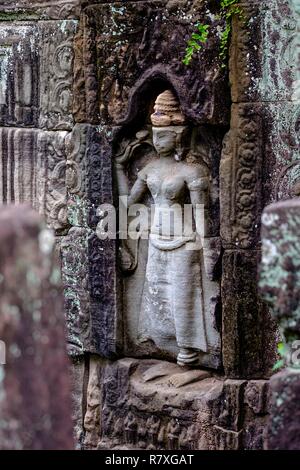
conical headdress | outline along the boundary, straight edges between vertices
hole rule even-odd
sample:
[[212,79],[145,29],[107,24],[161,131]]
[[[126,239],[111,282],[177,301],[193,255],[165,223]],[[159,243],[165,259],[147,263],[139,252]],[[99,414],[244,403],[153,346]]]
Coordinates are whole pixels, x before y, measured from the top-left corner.
[[158,127],[162,127],[174,125],[184,125],[185,121],[185,118],[181,111],[179,102],[171,90],[166,90],[157,97],[154,108],[154,112],[151,116],[151,121],[154,126]]

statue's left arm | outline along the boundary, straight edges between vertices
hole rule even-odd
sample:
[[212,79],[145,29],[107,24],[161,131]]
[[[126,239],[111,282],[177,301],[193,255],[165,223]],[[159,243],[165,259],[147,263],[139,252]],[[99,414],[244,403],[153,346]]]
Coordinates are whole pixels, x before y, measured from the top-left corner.
[[209,193],[209,178],[206,173],[200,168],[191,173],[187,181],[187,185],[189,190],[191,203],[193,207],[193,211],[196,227],[197,234],[202,238],[207,237],[207,228],[208,211]]
[[201,239],[201,243],[203,250],[204,265],[206,274],[209,280],[214,280],[215,274],[215,268],[221,252],[221,246],[219,237],[212,236],[210,226],[209,199],[210,183],[210,179],[207,172],[198,170],[188,182],[188,186],[190,193],[190,197],[193,208],[197,234]]

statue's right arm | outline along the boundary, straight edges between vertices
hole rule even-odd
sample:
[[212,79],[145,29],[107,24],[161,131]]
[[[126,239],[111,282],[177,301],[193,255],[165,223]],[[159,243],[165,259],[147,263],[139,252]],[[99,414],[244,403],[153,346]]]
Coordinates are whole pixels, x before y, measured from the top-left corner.
[[147,187],[146,176],[145,172],[142,170],[138,175],[138,177],[133,186],[130,192],[128,199],[128,207],[139,202],[147,191]]

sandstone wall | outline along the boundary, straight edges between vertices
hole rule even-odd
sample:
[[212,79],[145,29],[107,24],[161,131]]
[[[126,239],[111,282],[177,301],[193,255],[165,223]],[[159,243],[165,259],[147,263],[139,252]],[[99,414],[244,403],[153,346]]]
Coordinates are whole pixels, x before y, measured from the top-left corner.
[[[215,33],[189,68],[181,63],[194,18],[206,21],[217,31],[216,2],[194,1],[105,2],[101,1],[3,1],[0,14],[0,182],[0,199],[1,203],[29,201],[55,231],[62,260],[70,355],[74,364],[74,395],[76,407],[78,445],[87,448],[120,446],[173,448],[259,448],[263,446],[262,432],[267,414],[267,381],[276,358],[277,331],[266,307],[260,300],[257,291],[257,264],[260,257],[260,218],[263,207],[269,202],[298,194],[299,154],[299,0],[246,1],[241,4],[247,23],[234,19],[230,51],[229,76],[217,56],[218,37]],[[221,361],[223,368],[209,377],[177,388],[166,375],[156,392],[151,382],[143,382],[142,373],[153,366],[152,359],[125,359],[123,321],[120,306],[120,277],[117,267],[117,244],[113,241],[103,244],[95,234],[98,218],[95,211],[100,203],[114,201],[113,153],[124,137],[131,139],[145,118],[145,110],[155,95],[171,84],[177,94],[184,112],[194,127],[204,129],[214,150],[214,169],[220,209],[214,215],[222,241],[222,267],[218,274],[222,289],[219,313],[216,319],[222,339]],[[112,417],[117,421],[113,432],[111,425]]]

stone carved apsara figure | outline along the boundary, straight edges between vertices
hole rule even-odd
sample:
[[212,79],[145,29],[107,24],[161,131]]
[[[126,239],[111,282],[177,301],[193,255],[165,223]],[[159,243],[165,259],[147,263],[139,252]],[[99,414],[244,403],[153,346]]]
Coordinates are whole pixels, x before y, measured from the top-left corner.
[[[183,229],[182,218],[184,204],[190,202],[194,210],[197,205],[207,206],[209,183],[209,173],[206,163],[188,163],[185,159],[184,142],[188,134],[188,128],[178,102],[169,89],[158,96],[155,105],[154,112],[151,117],[153,134],[153,143],[159,158],[151,161],[140,171],[130,193],[128,201],[129,206],[140,202],[148,190],[152,194],[155,208],[150,234],[147,266],[139,322],[139,341],[151,340],[162,349],[166,343],[175,340],[179,350],[177,361],[179,365],[191,365],[197,363],[200,352],[207,352],[207,343],[204,311],[203,288],[201,269],[203,250],[195,247],[195,241],[202,230],[196,218],[189,218],[190,222],[185,221]],[[163,221],[174,221],[168,224]]]

